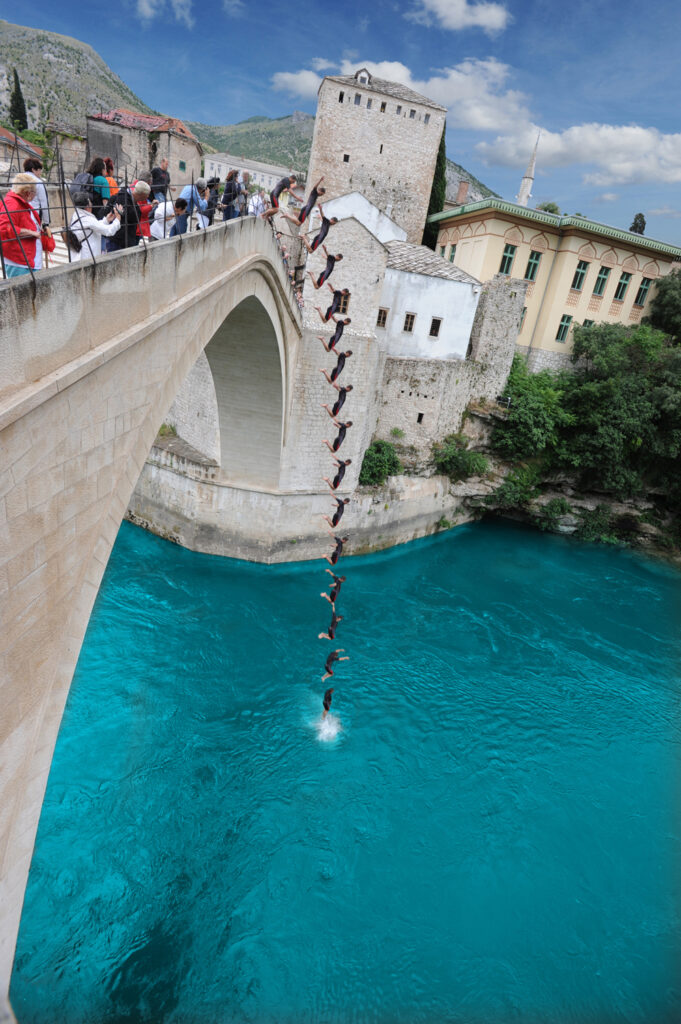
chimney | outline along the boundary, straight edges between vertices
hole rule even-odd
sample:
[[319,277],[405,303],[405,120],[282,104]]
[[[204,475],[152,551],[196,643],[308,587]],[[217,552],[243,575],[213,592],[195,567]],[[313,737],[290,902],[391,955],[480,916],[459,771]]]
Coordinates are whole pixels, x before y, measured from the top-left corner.
[[469,182],[465,180],[460,180],[459,182],[457,194],[456,199],[456,204],[461,205],[465,204],[467,197],[469,186]]

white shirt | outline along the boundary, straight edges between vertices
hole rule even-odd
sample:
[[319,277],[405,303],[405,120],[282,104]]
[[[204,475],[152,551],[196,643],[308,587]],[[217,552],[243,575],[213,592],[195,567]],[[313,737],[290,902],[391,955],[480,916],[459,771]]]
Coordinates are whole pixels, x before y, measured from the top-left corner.
[[168,238],[171,230],[175,222],[175,214],[173,204],[174,203],[170,201],[159,203],[154,212],[154,217],[150,227],[150,233],[153,238],[159,239]]
[[71,250],[71,260],[76,261],[101,256],[101,237],[111,237],[116,234],[120,227],[120,221],[116,216],[110,224],[106,219],[98,220],[92,212],[79,208],[74,211],[69,227],[81,242],[81,250],[77,252]]
[[250,199],[248,205],[248,215],[253,216],[258,216],[265,212],[265,204],[263,198],[256,192]]

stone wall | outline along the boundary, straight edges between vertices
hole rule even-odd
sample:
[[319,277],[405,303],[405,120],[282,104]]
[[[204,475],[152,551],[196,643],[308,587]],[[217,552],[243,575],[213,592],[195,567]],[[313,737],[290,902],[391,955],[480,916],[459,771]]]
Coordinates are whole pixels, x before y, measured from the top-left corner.
[[[126,174],[129,180],[158,164],[163,157],[168,159],[171,182],[184,185],[201,176],[201,152],[197,143],[170,132],[149,133],[142,129],[130,128],[89,117],[87,121],[88,149],[90,160],[96,156],[109,156],[113,159],[117,178],[122,182]],[[180,162],[184,162],[185,168],[181,169]]]
[[165,418],[166,423],[175,428],[176,432],[189,444],[203,454],[219,462],[220,458],[220,439],[217,400],[213,378],[205,353],[202,352],[177,394]]
[[[329,199],[357,190],[407,231],[407,240],[420,243],[428,207],[437,155],[445,119],[445,112],[422,104],[401,100],[368,89],[358,82],[350,86],[325,78],[320,89],[307,181],[313,183],[324,174]],[[355,105],[355,94],[360,94],[361,102]],[[380,109],[383,102],[387,105],[384,114]],[[414,119],[409,117],[411,109],[415,111]],[[338,101],[342,91],[343,101]]]
[[380,388],[377,436],[386,440],[394,440],[393,430],[401,432],[400,443],[406,446],[413,446],[421,457],[428,453],[434,441],[460,429],[463,412],[472,398],[492,400],[503,390],[514,355],[518,327],[524,299],[525,283],[499,276],[485,286],[481,294],[471,336],[471,350],[468,359],[443,360],[387,358]]
[[573,367],[570,352],[553,352],[545,349],[537,348],[530,349],[526,346],[516,345],[516,351],[526,359],[528,367],[531,372],[538,372],[545,369],[555,370],[559,370]]
[[256,299],[269,316],[281,356],[282,390],[288,404],[301,333],[298,311],[270,231],[262,220],[247,218],[149,246],[105,256],[95,264],[83,262],[29,278],[0,282],[0,678],[3,687],[0,726],[0,991],[6,990],[42,799],[65,700],[98,587],[128,502],[163,418],[199,355],[231,313]]

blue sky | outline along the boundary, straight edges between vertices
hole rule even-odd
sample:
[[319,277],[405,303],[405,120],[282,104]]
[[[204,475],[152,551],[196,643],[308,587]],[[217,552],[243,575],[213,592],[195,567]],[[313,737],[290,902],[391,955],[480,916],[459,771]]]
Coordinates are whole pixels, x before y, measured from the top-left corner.
[[36,0],[20,9],[0,0],[1,17],[74,36],[92,45],[129,86],[152,107],[174,116],[211,123],[232,123],[257,114],[279,117],[298,109],[314,113],[316,87],[323,73],[348,73],[364,63],[381,76],[400,81],[448,106],[447,153],[507,199],[513,200],[539,128],[542,132],[532,204],[554,199],[563,210],[627,229],[638,210],[647,217],[646,235],[681,245],[681,136],[677,80],[681,4],[652,0],[644,5],[632,0],[574,0],[570,3],[553,0],[426,0],[322,3],[224,0],[121,0],[117,3]]

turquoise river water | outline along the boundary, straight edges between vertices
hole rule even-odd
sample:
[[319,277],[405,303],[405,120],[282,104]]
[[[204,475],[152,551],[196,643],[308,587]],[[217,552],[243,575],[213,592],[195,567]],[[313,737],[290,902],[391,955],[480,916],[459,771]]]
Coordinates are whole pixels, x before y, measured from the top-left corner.
[[123,524],[93,614],[65,714],[46,795],[24,910],[10,997],[20,1024],[676,1024],[681,1020],[681,684],[681,574],[634,555],[496,524],[475,525],[369,557],[345,559],[339,640],[352,658],[336,670],[332,721],[342,726],[331,742],[319,738],[323,661],[330,642],[315,639],[331,615],[319,593],[325,578],[319,562],[265,567],[191,553]]

